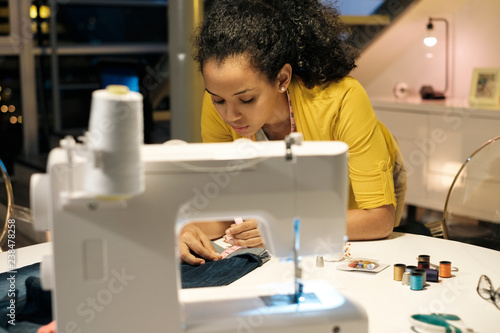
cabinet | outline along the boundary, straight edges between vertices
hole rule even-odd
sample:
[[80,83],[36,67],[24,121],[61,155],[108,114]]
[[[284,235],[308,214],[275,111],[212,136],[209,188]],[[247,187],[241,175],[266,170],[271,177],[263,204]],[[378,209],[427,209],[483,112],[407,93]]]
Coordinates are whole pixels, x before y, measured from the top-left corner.
[[399,102],[383,100],[373,100],[372,104],[377,116],[395,136],[401,148],[407,173],[407,187],[406,203],[424,208],[442,211],[445,203],[447,193],[455,175],[463,163],[477,148],[490,139],[500,135],[500,109],[479,109],[448,102]]

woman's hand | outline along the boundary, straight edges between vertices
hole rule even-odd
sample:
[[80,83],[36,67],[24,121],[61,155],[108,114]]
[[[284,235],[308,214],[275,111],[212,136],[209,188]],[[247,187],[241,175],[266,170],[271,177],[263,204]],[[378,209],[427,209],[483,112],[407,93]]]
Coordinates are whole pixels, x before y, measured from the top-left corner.
[[[221,255],[214,249],[208,237],[199,227],[194,224],[188,224],[183,228],[179,237],[180,245],[179,244],[180,256],[182,262],[193,265],[200,265],[205,263],[205,260],[214,261],[221,259]],[[193,252],[201,258],[196,257],[192,252]]]
[[257,228],[258,223],[255,219],[249,219],[240,224],[232,224],[225,232],[229,242],[233,245],[236,245],[244,247],[264,247],[263,241]]

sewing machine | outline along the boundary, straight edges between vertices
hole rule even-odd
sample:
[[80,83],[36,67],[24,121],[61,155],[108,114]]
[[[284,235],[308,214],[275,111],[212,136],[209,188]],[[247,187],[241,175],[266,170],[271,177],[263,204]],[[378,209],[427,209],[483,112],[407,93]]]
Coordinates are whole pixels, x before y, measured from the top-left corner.
[[[300,281],[300,256],[341,253],[344,243],[347,202],[347,146],[340,142],[298,142],[297,137],[289,141],[255,142],[244,139],[232,143],[204,144],[171,143],[139,146],[141,166],[137,169],[142,192],[129,195],[104,196],[89,192],[89,169],[98,167],[87,144],[77,144],[70,137],[62,140],[61,147],[50,151],[46,174],[33,174],[31,183],[32,205],[36,229],[52,231],[53,256],[44,259],[41,265],[42,286],[52,290],[54,316],[57,321],[58,332],[72,333],[81,332],[245,332],[242,322],[258,324],[246,328],[261,333],[282,332],[363,332],[367,331],[367,318],[363,309],[340,294],[329,284],[319,281]],[[177,238],[180,228],[189,222],[212,220],[231,220],[236,216],[256,218],[266,247],[273,256],[295,260],[295,280],[267,291],[262,288],[239,290],[231,289],[231,297],[206,298],[215,288],[196,288],[197,298],[181,297],[184,290],[180,289],[179,257]],[[286,302],[272,302],[281,293],[290,296]]]

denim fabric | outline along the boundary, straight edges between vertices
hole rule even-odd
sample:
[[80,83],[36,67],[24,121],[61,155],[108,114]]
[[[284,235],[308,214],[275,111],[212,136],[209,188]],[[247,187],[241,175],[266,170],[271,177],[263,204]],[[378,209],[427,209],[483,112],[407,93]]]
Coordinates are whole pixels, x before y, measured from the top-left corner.
[[[13,275],[15,276],[16,287],[24,286],[25,281],[29,276],[39,277],[40,268],[39,267],[39,263],[34,264],[30,265],[19,268],[14,269],[13,271],[1,273],[0,276],[0,299],[6,294],[9,289],[10,282],[6,279]],[[18,298],[26,298],[26,289],[22,288],[17,288],[19,293]]]
[[[0,333],[10,332],[29,333],[36,333],[38,328],[52,321],[51,297],[50,292],[41,290],[39,275],[39,263],[16,269],[12,272],[7,272],[0,274]],[[11,299],[15,299],[15,326],[8,323],[11,318],[7,315],[11,312],[8,307],[11,303]],[[9,277],[15,277],[15,296],[9,294],[11,291]]]
[[237,280],[269,260],[269,253],[262,248],[255,248],[251,249],[241,249],[232,253],[223,260],[208,262],[199,266],[193,266],[185,264],[181,264],[181,274],[182,288],[191,288],[221,286],[227,285]]
[[259,257],[261,262],[261,265],[270,260],[270,255],[268,251],[261,247],[257,247],[259,248],[242,248],[229,254],[225,259],[229,259],[235,256],[238,256],[246,254],[251,254],[255,255]]
[[256,256],[251,254],[247,254],[217,261],[206,262],[205,264],[198,266],[193,266],[185,264],[181,264],[181,272],[182,288],[192,288],[218,286],[228,285],[256,268],[260,266],[260,259]]
[[13,333],[37,333],[38,329],[43,326],[38,324],[36,324],[28,321],[25,321],[21,322],[17,322],[15,326],[13,326],[9,325],[9,329],[4,332]]
[[52,321],[51,292],[42,290],[41,285],[41,280],[37,277],[28,277],[26,280],[26,302],[24,306],[17,316],[18,321],[29,321],[29,322],[41,325],[46,325]]

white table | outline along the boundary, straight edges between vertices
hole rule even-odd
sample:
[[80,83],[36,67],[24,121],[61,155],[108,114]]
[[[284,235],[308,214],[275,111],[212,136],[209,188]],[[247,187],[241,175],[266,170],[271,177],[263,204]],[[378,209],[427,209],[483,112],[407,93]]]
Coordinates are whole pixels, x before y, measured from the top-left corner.
[[[387,239],[375,241],[351,242],[350,250],[351,256],[375,259],[390,266],[378,273],[337,270],[338,263],[326,262],[323,268],[316,268],[314,258],[304,259],[305,279],[324,279],[331,283],[342,294],[364,306],[368,315],[370,333],[412,332],[409,317],[413,314],[448,313],[461,317],[464,323],[475,332],[500,332],[500,310],[477,294],[476,289],[480,275],[485,274],[490,278],[495,288],[500,288],[500,252],[480,247],[448,240],[409,234],[394,233]],[[393,264],[400,263],[417,266],[417,257],[421,254],[430,255],[431,262],[437,264],[443,260],[451,261],[453,266],[459,268],[458,272],[452,272],[452,278],[440,279],[440,283],[428,283],[423,291],[414,291],[400,282],[393,280]],[[231,285],[241,287],[263,283],[286,281],[292,281],[292,266],[285,270],[278,260],[274,260],[235,282]]]
[[23,267],[35,263],[40,262],[44,256],[52,254],[52,243],[41,243],[35,245],[24,247],[23,248],[15,249],[15,253],[10,258],[8,252],[0,252],[0,272],[5,272],[13,269],[9,266],[9,259],[15,259],[16,267]]
[[[477,332],[491,333],[500,330],[500,311],[492,303],[482,299],[475,290],[481,273],[489,276],[496,288],[500,287],[500,252],[457,242],[417,235],[394,233],[388,239],[376,241],[350,242],[350,256],[376,259],[391,266],[378,273],[372,273],[336,270],[338,263],[328,262],[321,268],[315,267],[315,258],[305,258],[303,263],[305,283],[310,279],[324,279],[331,283],[345,296],[363,305],[368,315],[370,333],[412,332],[409,320],[410,315],[419,313],[426,314],[435,312],[455,314],[462,318],[467,326]],[[438,283],[429,283],[423,291],[414,291],[398,282],[393,280],[393,264],[400,263],[415,265],[419,254],[430,255],[432,264],[443,260],[451,261],[453,266],[459,267],[459,272],[453,274],[452,278],[443,279]],[[292,265],[288,263],[281,263],[274,257],[271,261],[230,285],[218,290],[220,294],[228,292],[235,288],[240,289],[258,284],[267,284],[275,282],[292,282]],[[45,243],[17,250],[19,266],[26,265],[39,261],[41,257],[51,252],[51,243]],[[0,253],[0,271],[7,271],[7,253]],[[188,294],[193,294],[197,290],[182,290]]]
[[[345,295],[361,302],[366,308],[369,318],[370,332],[411,332],[408,319],[410,315],[420,313],[426,314],[435,312],[455,314],[462,318],[465,323],[476,332],[491,332],[500,331],[500,311],[490,302],[484,300],[477,293],[476,289],[479,278],[482,274],[489,276],[495,286],[500,288],[500,252],[462,243],[423,236],[394,233],[389,239],[381,241],[359,242],[352,243],[351,254],[355,256],[375,258],[391,266],[377,274],[335,271],[329,280]],[[428,287],[422,291],[414,291],[393,280],[393,264],[402,263],[416,265],[419,254],[429,254],[432,262],[437,264],[442,260],[451,261],[453,266],[459,268],[459,272],[453,274],[452,278],[442,279],[440,283],[428,283]],[[326,271],[333,271],[333,267],[326,266]],[[318,268],[317,275],[324,274]]]

